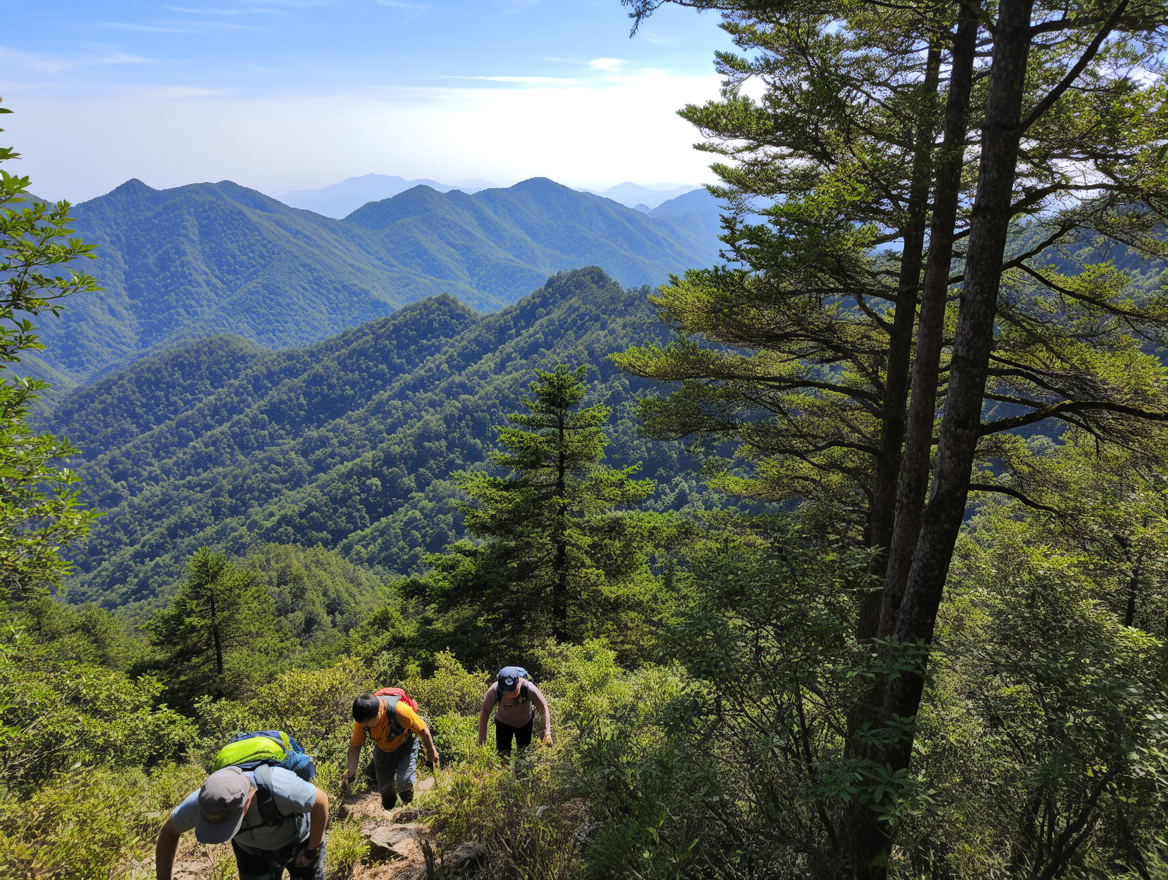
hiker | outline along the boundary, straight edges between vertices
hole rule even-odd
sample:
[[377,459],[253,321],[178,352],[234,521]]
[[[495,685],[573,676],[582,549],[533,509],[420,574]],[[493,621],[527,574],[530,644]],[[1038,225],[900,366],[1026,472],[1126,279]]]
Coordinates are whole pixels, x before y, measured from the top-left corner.
[[216,844],[231,840],[240,880],[280,880],[287,868],[290,880],[323,880],[324,837],[328,814],[328,797],[321,789],[291,771],[277,766],[247,770],[229,765],[212,773],[198,790],[191,793],[171,813],[158,834],[156,845],[156,880],[171,880],[180,836],[193,828],[200,844]]
[[544,696],[522,667],[509,666],[501,669],[485,695],[479,717],[478,743],[481,747],[486,741],[487,721],[492,707],[496,706],[495,718],[496,748],[501,755],[510,755],[513,737],[517,748],[522,749],[531,744],[534,723],[533,702],[540,712],[543,726],[542,743],[552,745],[550,712]]
[[394,693],[363,694],[354,700],[352,713],[355,724],[348,751],[348,768],[342,781],[345,788],[354,779],[362,746],[368,737],[373,739],[373,763],[383,808],[388,810],[394,807],[399,796],[404,805],[412,802],[416,777],[418,738],[426,746],[429,764],[434,771],[440,768],[440,761],[430,731],[416,710],[416,704],[401,689],[383,689]]

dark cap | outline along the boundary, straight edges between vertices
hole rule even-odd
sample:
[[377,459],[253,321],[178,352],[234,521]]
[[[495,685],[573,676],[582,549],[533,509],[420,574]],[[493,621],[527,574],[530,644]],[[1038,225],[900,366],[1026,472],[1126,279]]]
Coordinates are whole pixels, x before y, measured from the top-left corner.
[[498,693],[508,695],[514,694],[519,690],[522,678],[523,678],[522,671],[519,667],[509,666],[501,669],[497,675],[498,689]]
[[230,766],[214,772],[205,781],[199,792],[198,803],[199,810],[195,826],[195,836],[198,841],[205,844],[215,844],[224,842],[233,838],[241,826],[252,787],[251,783],[238,767]]

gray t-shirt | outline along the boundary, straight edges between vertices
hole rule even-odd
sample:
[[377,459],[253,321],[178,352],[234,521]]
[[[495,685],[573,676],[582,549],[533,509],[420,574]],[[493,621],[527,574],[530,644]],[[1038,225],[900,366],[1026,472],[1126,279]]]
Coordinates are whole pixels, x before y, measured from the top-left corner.
[[[255,796],[252,800],[240,830],[233,840],[246,851],[255,854],[279,850],[308,836],[310,827],[309,814],[315,803],[316,787],[290,771],[279,767],[272,767],[270,772],[274,802],[281,813],[288,817],[277,826],[263,826]],[[172,811],[171,818],[180,834],[194,829],[198,813],[198,789],[186,797],[182,803]],[[245,776],[255,785],[253,774],[245,770]]]

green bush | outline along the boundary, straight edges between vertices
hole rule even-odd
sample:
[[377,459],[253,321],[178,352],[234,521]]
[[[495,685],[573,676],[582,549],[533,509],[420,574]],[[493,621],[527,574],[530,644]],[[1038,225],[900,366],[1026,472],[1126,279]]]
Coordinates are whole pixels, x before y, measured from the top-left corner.
[[325,861],[324,868],[326,880],[350,880],[358,863],[368,854],[369,846],[362,833],[360,821],[342,820],[330,821],[325,852]]
[[98,768],[62,775],[27,798],[6,797],[0,805],[0,876],[25,877],[41,880],[96,880],[124,876],[135,861],[147,858],[152,851],[155,835],[166,815],[155,811],[150,797],[151,781],[141,771]]
[[[422,712],[427,718],[435,718],[442,715],[474,714],[477,718],[485,693],[492,679],[485,672],[468,672],[449,651],[441,651],[433,659],[433,672],[427,676],[423,676],[417,664],[407,666],[405,677],[397,686],[401,686],[417,701]],[[376,686],[394,686],[395,682],[384,682]]]
[[521,877],[527,880],[567,880],[581,876],[580,843],[588,821],[583,801],[567,797],[556,771],[557,756],[549,750],[535,749],[529,751],[513,770],[504,769],[494,757],[483,752],[464,767],[449,774],[429,805],[431,826],[439,841],[438,864],[462,843],[473,841],[485,847],[485,861],[475,876],[481,880],[498,880]]

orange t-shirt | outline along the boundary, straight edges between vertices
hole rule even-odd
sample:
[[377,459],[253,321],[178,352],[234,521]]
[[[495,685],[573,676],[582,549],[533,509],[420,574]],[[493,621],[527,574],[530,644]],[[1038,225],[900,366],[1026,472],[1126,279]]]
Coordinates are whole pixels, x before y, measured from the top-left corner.
[[395,715],[400,732],[397,736],[392,736],[392,726],[388,717],[384,698],[379,698],[379,711],[376,717],[364,723],[356,723],[350,743],[351,747],[359,748],[366,742],[366,729],[377,747],[387,752],[393,751],[405,743],[410,733],[419,734],[426,729],[425,723],[418,714],[413,711],[404,699],[399,699],[396,706]]

